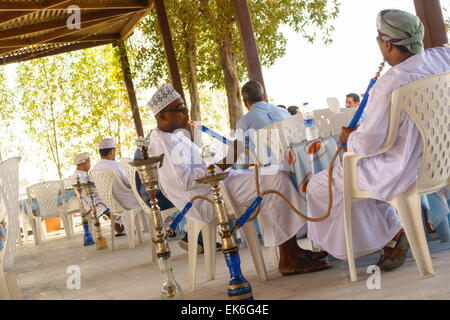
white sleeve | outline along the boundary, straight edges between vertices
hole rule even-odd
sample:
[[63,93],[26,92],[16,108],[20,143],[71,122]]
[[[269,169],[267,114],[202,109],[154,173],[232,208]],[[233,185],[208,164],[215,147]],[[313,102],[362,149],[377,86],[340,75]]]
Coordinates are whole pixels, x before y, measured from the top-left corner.
[[388,87],[380,83],[376,83],[370,92],[369,97],[365,110],[365,115],[364,120],[356,130],[350,134],[347,144],[348,150],[358,155],[364,155],[376,153],[385,141],[390,115],[390,104],[392,89],[390,86]]
[[174,184],[174,181],[170,181],[170,177],[175,177],[177,186],[182,186],[184,191],[190,190],[198,187],[199,185],[194,181],[197,179],[205,176],[207,172],[206,168],[206,164],[199,154],[196,146],[185,138],[174,134],[171,139],[159,139],[152,144],[152,155],[157,156],[162,153],[164,153],[163,167],[159,168],[158,174],[161,181],[170,186]]

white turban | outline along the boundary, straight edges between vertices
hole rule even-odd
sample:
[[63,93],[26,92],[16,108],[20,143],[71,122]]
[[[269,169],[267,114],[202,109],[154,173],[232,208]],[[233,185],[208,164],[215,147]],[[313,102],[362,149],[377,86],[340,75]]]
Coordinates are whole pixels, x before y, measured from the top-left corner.
[[150,100],[147,105],[151,110],[155,116],[162,110],[175,100],[182,97],[177,91],[176,92],[170,84],[166,83],[155,92]]
[[116,148],[116,146],[114,140],[110,138],[106,138],[108,139],[101,140],[99,143],[99,150],[103,149]]
[[90,154],[87,152],[81,152],[83,153],[79,153],[74,159],[74,164],[77,165],[81,164],[85,162],[90,158]]

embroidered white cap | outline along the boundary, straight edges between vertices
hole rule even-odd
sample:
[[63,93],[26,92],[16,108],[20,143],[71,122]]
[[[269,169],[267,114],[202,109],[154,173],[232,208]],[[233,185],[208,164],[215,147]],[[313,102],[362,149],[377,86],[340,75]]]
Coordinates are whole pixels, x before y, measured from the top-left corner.
[[90,154],[87,152],[81,152],[83,153],[79,153],[74,159],[74,164],[77,165],[81,164],[85,162],[90,158]]
[[174,89],[170,84],[166,83],[155,92],[150,100],[147,105],[151,110],[155,116],[162,110],[175,100],[182,96],[176,91]]
[[116,148],[116,146],[114,140],[110,138],[106,138],[108,139],[101,140],[99,143],[99,150],[103,149]]

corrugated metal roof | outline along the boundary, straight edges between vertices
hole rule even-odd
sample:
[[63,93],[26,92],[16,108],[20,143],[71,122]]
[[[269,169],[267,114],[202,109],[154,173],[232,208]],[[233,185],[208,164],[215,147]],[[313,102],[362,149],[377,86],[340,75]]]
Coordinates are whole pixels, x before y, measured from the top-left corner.
[[[0,4],[0,64],[5,64],[81,49],[113,42],[120,39],[126,39],[136,25],[153,7],[153,0],[7,0],[2,0]],[[79,14],[80,28],[75,28],[73,23],[79,20],[73,20],[74,14]],[[69,10],[69,6],[76,6],[77,11]]]

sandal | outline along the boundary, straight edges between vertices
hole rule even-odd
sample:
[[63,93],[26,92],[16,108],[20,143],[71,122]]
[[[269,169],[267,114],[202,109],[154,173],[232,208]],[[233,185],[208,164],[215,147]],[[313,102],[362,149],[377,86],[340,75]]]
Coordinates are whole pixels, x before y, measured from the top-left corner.
[[328,253],[325,251],[315,252],[308,250],[302,249],[305,255],[305,258],[310,260],[317,261],[323,259],[328,256]]
[[299,274],[303,274],[321,271],[331,268],[331,266],[328,266],[326,262],[324,261],[311,260],[307,258],[303,259],[300,259],[294,271],[293,272],[281,273],[283,276],[287,276]]
[[385,271],[389,271],[397,268],[401,266],[405,262],[407,253],[409,248],[410,248],[409,243],[403,229],[401,229],[397,234],[392,241],[396,242],[395,243],[394,247],[389,246],[385,246],[381,251],[381,256],[379,261],[376,265],[380,267],[380,270]]

